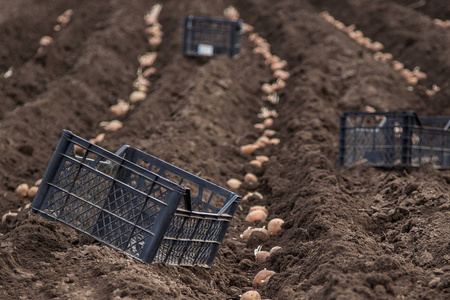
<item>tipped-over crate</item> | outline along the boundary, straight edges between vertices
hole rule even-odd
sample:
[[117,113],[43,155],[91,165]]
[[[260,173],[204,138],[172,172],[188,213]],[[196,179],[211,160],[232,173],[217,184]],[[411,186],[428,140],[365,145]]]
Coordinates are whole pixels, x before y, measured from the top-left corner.
[[339,166],[349,166],[357,164],[364,164],[372,166],[394,168],[417,167],[426,164],[431,164],[440,169],[450,168],[450,117],[418,117],[414,111],[403,111],[399,112],[378,112],[374,113],[354,112],[348,112],[341,114],[340,121],[339,154]]
[[39,190],[31,205],[31,210],[49,219],[58,221],[84,233],[113,248],[122,251],[143,262],[163,262],[179,265],[198,265],[208,267],[212,264],[241,198],[240,196],[132,147],[125,145],[114,154],[75,135],[69,131],[64,131],[50,162]]
[[184,19],[183,45],[182,46],[183,54],[189,56],[214,56],[224,54],[228,55],[233,58],[239,55],[241,46],[242,20],[235,21],[224,19],[203,17],[189,16]]

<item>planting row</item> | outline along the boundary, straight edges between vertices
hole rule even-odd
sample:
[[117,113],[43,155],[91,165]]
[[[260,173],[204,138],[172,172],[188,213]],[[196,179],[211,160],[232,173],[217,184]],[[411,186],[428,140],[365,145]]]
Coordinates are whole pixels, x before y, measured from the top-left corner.
[[[152,67],[157,57],[157,52],[150,52],[139,57],[140,66],[137,72],[138,76],[133,85],[137,90],[130,94],[128,101],[119,99],[117,104],[110,107],[110,110],[115,116],[122,117],[131,109],[135,107],[131,106],[143,100],[147,97],[146,91],[150,83],[147,78],[155,73],[156,69]],[[148,35],[149,44],[152,50],[156,50],[161,42],[162,35],[161,26],[158,20],[162,5],[156,5],[144,16],[144,20],[148,27],[146,31]],[[27,183],[21,183],[16,187],[15,192],[19,197],[32,199],[35,196],[42,179],[40,179],[30,188]],[[57,18],[58,24],[54,26],[54,31],[58,32],[65,28],[70,21],[74,11],[70,8]],[[123,127],[121,120],[113,120],[111,121],[102,121],[99,125],[107,132],[113,132]],[[46,51],[46,47],[50,47],[54,39],[50,36],[43,36],[40,41],[40,46],[37,51],[39,53]],[[10,222],[13,217],[17,216],[17,212],[21,212],[22,206],[15,211],[9,211],[3,215],[1,223]],[[97,144],[102,143],[105,139],[107,133],[103,132],[88,141],[92,143]],[[75,146],[76,153],[82,155],[84,151],[81,147]],[[26,203],[25,209],[29,208],[30,203]],[[154,40],[155,36],[158,40],[156,43]]]

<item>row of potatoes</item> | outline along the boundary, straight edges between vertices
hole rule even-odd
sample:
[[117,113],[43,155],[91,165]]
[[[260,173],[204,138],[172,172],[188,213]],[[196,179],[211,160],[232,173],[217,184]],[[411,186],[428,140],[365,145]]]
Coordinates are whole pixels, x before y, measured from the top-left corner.
[[[30,187],[28,183],[21,183],[16,187],[15,192],[18,196],[25,198],[34,198],[43,179],[39,179]],[[73,13],[73,9],[68,9],[56,18],[56,24],[53,28],[54,32],[59,32],[69,24],[72,19]],[[43,53],[45,49],[52,45],[54,41],[53,37],[49,35],[41,37],[39,41],[39,47],[37,51],[37,55]],[[20,207],[17,212],[13,212],[9,211],[2,216],[2,223],[8,222],[12,219],[16,217],[23,208]],[[13,68],[9,68],[8,70],[2,77],[6,79],[13,76]],[[30,207],[31,203],[28,203],[24,208],[27,209]]]
[[[277,92],[286,87],[286,80],[290,77],[290,73],[284,70],[287,66],[287,62],[279,57],[271,53],[269,43],[257,33],[253,32],[253,27],[245,23],[244,31],[250,32],[249,39],[254,45],[253,52],[262,55],[265,60],[265,64],[270,68],[276,81],[269,83],[262,84],[261,89],[264,94],[263,100],[275,105],[280,101]],[[252,156],[256,150],[266,147],[280,144],[280,139],[275,137],[276,131],[270,128],[274,125],[274,119],[278,117],[276,110],[263,106],[258,114],[258,118],[262,120],[254,125],[255,129],[261,132],[261,136],[253,143],[241,146],[240,151],[243,156],[251,157],[249,164],[255,167],[260,168],[271,159],[264,155],[260,155]],[[282,226],[285,222],[280,218],[273,218],[268,222],[267,227],[257,228],[249,227],[239,236],[246,241],[251,237],[252,233],[259,232],[265,234],[270,237],[279,234],[282,230]],[[250,208],[245,221],[252,224],[258,221],[264,221],[269,217],[269,211],[265,206],[259,205],[255,205]],[[227,181],[227,185],[232,189],[236,190],[240,188],[244,181],[250,188],[260,181],[254,173],[246,173],[242,180],[236,178],[232,178]],[[264,269],[255,274],[252,285],[255,289],[267,283],[275,271]],[[278,246],[273,247],[268,251],[262,250],[263,245],[259,245],[254,251],[256,261],[262,263],[275,252],[282,248]],[[251,290],[241,294],[241,300],[257,300],[262,298],[257,290]],[[234,7],[228,7],[223,13],[228,19],[235,20],[239,20],[239,14]],[[255,199],[263,200],[264,196],[255,190],[254,192],[249,192],[244,196],[242,201],[245,202],[251,197]]]
[[[373,41],[369,38],[364,36],[364,35],[360,30],[356,30],[354,23],[348,26],[336,19],[326,11],[320,13],[320,16],[326,21],[338,29],[348,34],[348,36],[358,44],[370,50],[374,51],[373,56],[374,60],[384,63],[389,63],[392,68],[399,73],[406,80],[409,85],[409,90],[413,90],[413,86],[419,85],[419,81],[427,79],[428,76],[417,66],[412,70],[407,69],[403,63],[394,59],[393,54],[382,52],[384,45],[377,41]],[[431,88],[425,90],[426,95],[430,97],[434,96],[441,89],[434,83]]]

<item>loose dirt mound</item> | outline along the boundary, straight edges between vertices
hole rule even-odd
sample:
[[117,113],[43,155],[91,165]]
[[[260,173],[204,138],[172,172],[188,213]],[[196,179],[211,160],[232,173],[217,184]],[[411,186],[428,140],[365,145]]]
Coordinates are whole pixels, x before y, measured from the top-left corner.
[[[13,66],[13,76],[0,79],[0,180],[0,213],[22,209],[17,216],[0,225],[0,298],[41,299],[55,298],[136,299],[236,299],[251,287],[253,276],[264,267],[277,273],[258,291],[267,299],[446,299],[450,292],[450,195],[450,172],[436,170],[429,166],[407,171],[389,171],[359,166],[339,169],[336,164],[340,111],[363,110],[366,104],[380,110],[414,109],[419,115],[450,115],[449,55],[450,29],[436,26],[432,18],[445,18],[449,15],[426,6],[413,9],[404,1],[349,0],[345,1],[200,1],[165,1],[160,18],[164,34],[147,98],[121,119],[125,127],[114,133],[108,133],[100,146],[115,152],[122,144],[129,144],[224,187],[229,177],[242,178],[246,172],[254,172],[260,180],[256,186],[243,185],[237,192],[260,191],[265,199],[251,198],[242,202],[211,269],[160,264],[143,264],[96,242],[60,224],[29,213],[24,207],[32,199],[19,197],[13,190],[22,182],[32,184],[42,176],[63,128],[89,140],[102,131],[98,123],[115,118],[108,108],[131,93],[139,64],[137,57],[149,50],[142,16],[157,2],[137,0],[122,2],[67,1],[63,2],[23,0],[24,10],[12,7],[0,16],[0,39],[5,42],[0,50],[0,75]],[[253,53],[247,36],[243,37],[241,56],[234,60],[224,57],[209,60],[186,58],[181,55],[182,20],[188,14],[220,16],[229,4],[235,5],[244,21],[255,26],[255,30],[271,44],[271,51],[287,61],[291,75],[277,105],[262,101],[261,84],[276,80],[261,56]],[[390,65],[375,60],[371,51],[359,45],[320,16],[324,9],[347,25],[354,24],[369,37],[385,44],[385,50],[411,70],[418,65],[429,77],[412,88]],[[257,150],[256,154],[268,155],[270,159],[260,170],[249,164],[249,158],[240,154],[240,146],[253,142],[262,134],[254,128],[261,105],[276,108],[279,115],[273,125],[281,144]],[[251,205],[267,206],[270,219],[277,217],[285,219],[282,233],[269,239],[256,234],[247,242],[238,236],[250,225],[244,219]],[[74,12],[72,20],[60,33],[52,31],[57,16],[70,7]],[[265,251],[274,246],[283,247],[262,263],[255,262],[253,251],[260,244]],[[38,53],[39,39],[45,35],[52,35],[54,43]],[[425,92],[435,83],[442,89],[430,98]],[[445,8],[448,1],[440,0],[435,5]],[[260,221],[252,226],[266,226],[268,221]]]

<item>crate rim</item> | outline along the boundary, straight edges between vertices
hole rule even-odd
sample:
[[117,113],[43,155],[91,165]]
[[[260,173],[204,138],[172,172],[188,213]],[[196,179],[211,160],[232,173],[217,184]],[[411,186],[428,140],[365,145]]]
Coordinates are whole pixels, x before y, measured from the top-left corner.
[[[69,141],[80,146],[81,146],[87,150],[108,160],[113,157],[114,162],[120,165],[125,161],[129,164],[131,164],[139,170],[131,170],[148,179],[152,179],[145,173],[149,173],[156,177],[164,183],[169,183],[168,185],[164,185],[159,182],[157,183],[167,188],[169,188],[175,191],[175,190],[181,193],[186,193],[186,188],[183,187],[166,178],[136,164],[122,157],[118,154],[110,151],[104,148],[92,143],[68,130],[64,130],[62,136],[66,137]],[[110,157],[106,157],[100,152],[104,152]],[[93,151],[93,149],[101,150],[99,151]],[[70,135],[70,137],[66,136],[64,135]],[[130,168],[124,166],[128,169]],[[75,140],[72,139],[75,138]]]
[[[116,152],[122,151],[126,151],[126,149],[131,149],[152,158],[151,159],[160,163],[170,165],[170,168],[180,173],[184,173],[191,177],[202,182],[206,188],[213,189],[220,191],[220,193],[216,193],[226,198],[227,198],[227,202],[222,206],[225,206],[229,201],[234,202],[237,198],[241,198],[241,196],[232,191],[229,190],[208,180],[198,176],[177,166],[145,152],[137,148],[128,145],[124,145]],[[180,185],[174,182],[167,178],[167,180],[177,185]],[[147,171],[148,169],[143,168]]]
[[[226,200],[221,207],[216,207],[219,211],[216,213],[199,212],[192,210],[184,210],[194,214],[202,214],[210,216],[219,215],[230,215],[223,212],[235,202],[239,202],[242,198],[242,196],[221,186],[178,167],[170,163],[145,152],[139,149],[126,144],[119,148],[116,152],[112,152],[104,148],[92,143],[68,130],[63,130],[61,137],[65,137],[69,141],[79,145],[98,155],[103,156],[100,152],[105,152],[110,156],[116,159],[115,163],[122,164],[123,161],[126,161],[144,173],[144,174],[139,173],[139,174],[148,178],[145,173],[149,173],[154,176],[165,182],[169,183],[169,186],[164,186],[179,192],[183,195],[186,195],[188,188],[147,169],[120,156],[125,151],[129,148],[151,157],[153,159],[159,162],[170,165],[174,169],[179,172],[188,174],[188,175],[193,177],[205,184],[207,188],[211,187],[220,191],[220,195],[226,198]],[[101,151],[94,151],[92,150],[97,148]],[[81,141],[83,143],[79,143],[77,140]],[[103,158],[105,158],[109,160],[108,156]],[[75,137],[75,141],[71,139]]]
[[187,16],[186,15],[185,19],[203,21],[212,21],[227,24],[233,24],[242,25],[243,21],[242,19],[234,20],[227,19],[223,17],[212,17],[193,15],[191,14]]
[[[445,120],[450,123],[450,116],[441,115],[437,116],[429,116],[419,117],[415,111],[411,110],[407,110],[403,111],[388,111],[372,112],[374,113],[368,112],[359,111],[353,112],[340,112],[340,118],[343,118],[351,116],[387,116],[412,117],[416,119],[417,123],[412,126],[418,128],[423,128],[429,130],[435,130],[443,132],[450,131],[450,127],[444,131],[444,129],[430,126],[425,126],[421,123],[433,120],[441,120],[439,119]],[[360,126],[355,126],[353,127],[357,128]],[[350,127],[344,126],[348,129]],[[375,127],[377,126],[372,126]]]

